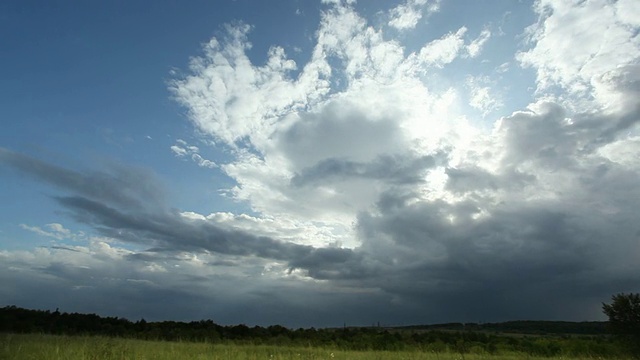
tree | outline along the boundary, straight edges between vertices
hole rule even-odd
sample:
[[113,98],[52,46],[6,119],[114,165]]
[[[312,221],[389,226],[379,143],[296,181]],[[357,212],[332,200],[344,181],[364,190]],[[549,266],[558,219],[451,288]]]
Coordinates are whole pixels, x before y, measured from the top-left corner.
[[629,294],[622,293],[612,296],[612,304],[607,304],[603,303],[603,311],[609,318],[609,325],[612,332],[618,335],[635,347],[640,347],[640,294],[629,293]]
[[615,333],[629,335],[640,335],[640,294],[627,294],[622,293],[612,296],[612,304],[603,304],[603,311],[609,318],[610,326]]

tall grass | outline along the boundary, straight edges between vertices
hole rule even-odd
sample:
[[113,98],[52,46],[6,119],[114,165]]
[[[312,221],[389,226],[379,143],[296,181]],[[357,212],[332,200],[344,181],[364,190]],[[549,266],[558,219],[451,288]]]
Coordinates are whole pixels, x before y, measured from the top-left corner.
[[[242,345],[153,341],[100,337],[64,336],[29,334],[0,334],[0,359],[13,360],[23,359],[46,360],[118,360],[129,359],[168,360],[199,359],[244,360],[322,359],[333,360],[339,359],[360,360],[474,360],[486,359],[495,360],[520,359],[555,359],[553,358],[539,358],[516,354],[495,355],[481,354],[462,354],[450,352],[439,353],[412,351],[405,352],[359,351],[343,351],[327,348],[314,348],[282,347],[259,345]],[[568,360],[564,358],[554,358]]]

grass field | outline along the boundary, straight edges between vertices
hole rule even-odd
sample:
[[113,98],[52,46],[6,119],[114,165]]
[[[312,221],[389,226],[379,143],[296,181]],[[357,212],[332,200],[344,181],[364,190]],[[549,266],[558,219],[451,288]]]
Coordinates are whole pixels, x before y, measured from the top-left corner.
[[0,359],[68,360],[77,359],[97,360],[144,359],[152,360],[187,359],[269,360],[286,359],[343,359],[366,360],[380,359],[399,360],[468,360],[487,359],[496,360],[519,359],[561,359],[566,360],[571,359],[566,357],[550,358],[540,358],[519,354],[490,355],[486,354],[462,354],[451,352],[443,352],[439,353],[414,351],[410,352],[348,351],[326,348],[307,348],[197,343],[179,342],[147,341],[101,337],[80,337],[45,335],[0,334]]

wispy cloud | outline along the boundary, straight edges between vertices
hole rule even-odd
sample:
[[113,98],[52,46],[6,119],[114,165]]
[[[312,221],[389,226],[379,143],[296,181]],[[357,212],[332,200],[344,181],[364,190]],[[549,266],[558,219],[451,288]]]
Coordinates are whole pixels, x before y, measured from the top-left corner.
[[485,43],[489,40],[491,36],[491,32],[487,29],[483,29],[479,36],[468,45],[467,46],[467,51],[470,57],[474,58],[478,56],[481,52]]
[[204,158],[200,155],[200,149],[196,146],[191,145],[187,144],[184,140],[178,139],[175,144],[170,147],[170,150],[178,157],[185,157],[189,158],[194,161],[197,165],[201,167],[212,168],[216,168],[219,166],[214,162]]
[[469,76],[466,81],[466,85],[470,92],[469,105],[474,108],[480,111],[485,117],[492,112],[502,107],[503,103],[500,95],[492,89],[492,82],[488,77],[484,76],[475,77]]
[[74,234],[68,229],[64,228],[64,226],[57,223],[45,224],[46,231],[40,227],[36,226],[29,226],[24,224],[20,224],[20,227],[26,230],[28,230],[40,235],[57,239],[58,240],[70,239],[74,239],[78,236],[83,236],[83,233],[78,234]]

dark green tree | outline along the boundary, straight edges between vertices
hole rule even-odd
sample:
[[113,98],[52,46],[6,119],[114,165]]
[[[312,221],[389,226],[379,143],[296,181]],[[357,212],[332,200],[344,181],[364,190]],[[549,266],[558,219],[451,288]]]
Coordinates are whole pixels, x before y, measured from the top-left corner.
[[630,294],[621,293],[612,296],[612,304],[607,304],[603,303],[603,311],[609,318],[609,324],[610,330],[621,338],[633,347],[633,351],[640,350],[640,294],[628,293]]
[[614,333],[628,335],[640,335],[640,294],[629,293],[629,294],[622,293],[612,296],[612,304],[607,304],[603,303],[603,311],[609,318],[610,326]]

